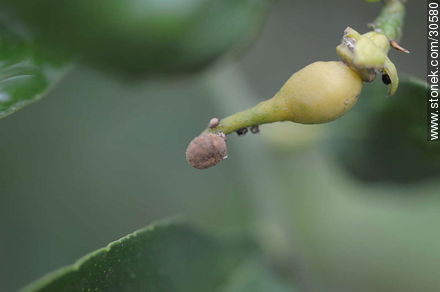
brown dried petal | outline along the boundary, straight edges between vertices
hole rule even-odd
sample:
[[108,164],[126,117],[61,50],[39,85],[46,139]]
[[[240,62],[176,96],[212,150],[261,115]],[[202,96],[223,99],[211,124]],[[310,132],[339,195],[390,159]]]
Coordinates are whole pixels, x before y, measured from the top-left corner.
[[193,167],[199,169],[205,169],[215,165],[219,162],[227,157],[227,148],[224,136],[211,133],[205,133],[193,139],[188,146],[186,152],[186,158],[188,163]]

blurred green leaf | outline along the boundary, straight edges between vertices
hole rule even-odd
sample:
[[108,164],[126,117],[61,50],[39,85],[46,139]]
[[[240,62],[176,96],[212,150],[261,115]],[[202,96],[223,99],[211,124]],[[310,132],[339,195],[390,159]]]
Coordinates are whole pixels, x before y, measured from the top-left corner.
[[426,94],[427,84],[415,78],[404,77],[395,96],[387,99],[384,85],[380,82],[366,85],[354,110],[339,120],[331,124],[334,131],[329,135],[332,142],[332,151],[347,170],[362,180],[374,182],[411,182],[440,174],[440,144],[426,141]]
[[67,2],[52,0],[6,0],[2,2],[6,8],[11,9],[33,28],[48,46],[74,54],[80,54],[86,64],[90,64],[106,70],[135,75],[154,75],[183,74],[195,72],[205,68],[226,53],[238,47],[247,46],[256,36],[272,0],[146,0],[142,1],[134,0],[123,1],[111,0],[80,0]]
[[237,269],[226,287],[221,292],[293,292],[297,290],[284,283],[278,278],[260,261],[256,259],[251,259],[245,262],[242,266]]
[[248,241],[220,241],[195,229],[186,224],[173,219],[162,223],[155,224],[140,230],[110,244],[106,247],[98,250],[82,258],[72,265],[68,266],[46,276],[27,287],[23,291],[138,291],[214,291],[220,287],[235,267],[239,265],[242,260],[252,254],[255,250],[255,246]]
[[7,24],[5,20],[0,18],[0,119],[41,98],[57,78],[59,78],[64,70],[60,60],[41,50],[37,43],[24,31],[15,24]]

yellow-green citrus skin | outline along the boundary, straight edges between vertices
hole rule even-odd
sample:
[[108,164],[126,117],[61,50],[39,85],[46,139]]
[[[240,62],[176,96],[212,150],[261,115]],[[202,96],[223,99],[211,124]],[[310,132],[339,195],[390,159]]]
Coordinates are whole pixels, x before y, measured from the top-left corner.
[[336,61],[327,61],[329,62],[318,61],[307,66],[292,75],[273,98],[270,100],[275,108],[284,116],[281,120],[287,120],[304,124],[313,124],[329,122],[336,119],[353,107],[362,88],[362,81],[359,75],[342,62]]
[[239,112],[220,120],[218,126],[206,129],[205,132],[229,134],[236,131],[241,128],[258,125],[282,121],[290,121],[305,124],[316,124],[328,122],[337,119],[354,106],[361,91],[363,82],[359,74],[344,63],[339,61],[318,61],[307,66],[292,75],[275,95],[271,98],[258,104],[252,108]]

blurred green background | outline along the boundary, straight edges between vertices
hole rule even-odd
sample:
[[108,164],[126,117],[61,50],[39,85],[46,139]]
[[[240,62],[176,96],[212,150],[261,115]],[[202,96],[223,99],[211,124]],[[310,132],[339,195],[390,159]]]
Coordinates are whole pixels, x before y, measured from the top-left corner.
[[[362,110],[362,101],[340,121],[325,126],[262,126],[262,135],[230,136],[229,159],[206,171],[194,170],[186,164],[184,153],[188,142],[203,129],[210,117],[222,117],[273,95],[291,74],[309,63],[319,60],[336,60],[335,48],[346,25],[363,32],[379,11],[381,4],[369,4],[362,1],[279,0],[274,3],[260,36],[241,58],[225,57],[205,73],[185,78],[122,80],[116,76],[82,66],[76,67],[41,101],[7,118],[0,121],[0,291],[13,291],[51,270],[70,263],[79,257],[157,219],[183,213],[204,228],[229,237],[249,233],[257,236],[274,271],[303,291],[440,291],[440,285],[440,182],[435,167],[430,176],[404,159],[391,160],[396,169],[409,169],[424,174],[412,180],[364,180],[345,167],[340,154],[332,155],[334,142],[328,133],[337,133],[339,124],[346,129],[356,128],[355,115]],[[408,1],[408,12],[402,45],[412,51],[410,55],[391,53],[398,70],[423,79],[426,71],[425,10],[423,1]],[[376,98],[388,104],[400,101],[383,95]],[[419,113],[425,111],[424,102],[421,107],[409,109]],[[432,153],[432,159],[438,159],[438,146]],[[391,143],[397,154],[400,146]],[[347,146],[345,154],[356,150]]]

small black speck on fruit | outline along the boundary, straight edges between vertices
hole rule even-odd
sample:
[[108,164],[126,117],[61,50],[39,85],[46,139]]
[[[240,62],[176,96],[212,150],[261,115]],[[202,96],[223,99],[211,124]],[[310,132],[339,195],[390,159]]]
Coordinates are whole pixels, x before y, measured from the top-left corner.
[[241,128],[236,131],[236,132],[238,136],[242,136],[246,134],[248,131],[248,129],[246,128]]

